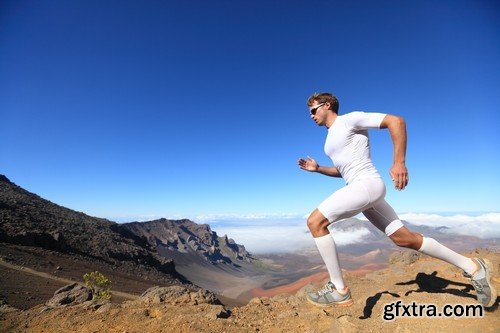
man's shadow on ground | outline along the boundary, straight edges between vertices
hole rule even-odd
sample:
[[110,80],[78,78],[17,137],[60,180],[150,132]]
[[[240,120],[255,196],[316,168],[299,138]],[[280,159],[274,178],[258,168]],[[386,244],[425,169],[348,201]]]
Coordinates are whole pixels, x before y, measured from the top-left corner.
[[[430,274],[422,273],[421,272],[417,274],[414,280],[404,282],[396,283],[396,285],[411,285],[416,284],[418,287],[418,289],[409,291],[404,294],[407,296],[414,292],[419,293],[425,292],[430,293],[445,293],[468,298],[476,299],[475,295],[470,294],[469,291],[473,290],[471,284],[452,281],[442,278],[437,276],[437,271]],[[462,290],[454,288],[447,288],[450,286],[464,287]]]
[[363,316],[360,316],[359,319],[366,319],[370,318],[372,314],[373,308],[380,299],[383,294],[388,294],[394,297],[399,298],[399,294],[388,292],[390,291],[383,291],[385,292],[380,292],[376,294],[373,296],[368,297],[366,300],[366,304],[363,310]]
[[[474,289],[470,284],[451,281],[437,276],[437,270],[430,274],[422,273],[417,274],[414,280],[404,282],[396,283],[396,285],[417,285],[419,289],[407,291],[404,296],[407,296],[413,293],[420,293],[424,292],[429,293],[445,293],[467,298],[476,299],[475,295],[468,293]],[[359,319],[366,319],[370,318],[374,307],[383,294],[389,294],[395,297],[399,298],[399,295],[388,291],[384,291],[371,296],[366,299],[366,304],[363,310],[363,316],[359,317]],[[463,287],[463,289],[449,288],[450,286]],[[493,310],[492,308],[488,308],[488,311]],[[498,300],[497,298],[496,307],[498,304]]]

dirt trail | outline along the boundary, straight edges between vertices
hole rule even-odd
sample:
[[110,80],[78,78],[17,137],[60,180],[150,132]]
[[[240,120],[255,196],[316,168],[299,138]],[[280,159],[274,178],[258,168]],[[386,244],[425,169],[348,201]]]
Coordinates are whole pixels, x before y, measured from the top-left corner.
[[[47,279],[60,282],[67,284],[71,284],[76,282],[76,281],[60,277],[47,273],[39,271],[26,267],[13,264],[0,260],[0,266],[30,274]],[[124,292],[112,290],[112,293],[115,295],[126,299],[133,300],[138,298],[138,296]]]

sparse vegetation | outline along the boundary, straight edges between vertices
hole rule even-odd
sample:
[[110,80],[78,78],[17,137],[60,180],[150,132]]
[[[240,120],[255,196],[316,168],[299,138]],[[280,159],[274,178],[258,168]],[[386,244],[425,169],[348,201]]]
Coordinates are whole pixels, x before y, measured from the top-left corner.
[[93,300],[100,300],[107,299],[107,300],[111,299],[111,282],[108,278],[98,271],[93,272],[84,274],[83,278],[84,280],[84,284],[92,291]]

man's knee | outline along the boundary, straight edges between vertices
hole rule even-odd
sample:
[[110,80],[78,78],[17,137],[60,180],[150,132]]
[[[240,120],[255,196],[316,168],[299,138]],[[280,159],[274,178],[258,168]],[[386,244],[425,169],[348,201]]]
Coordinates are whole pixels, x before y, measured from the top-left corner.
[[308,218],[307,221],[307,225],[310,231],[314,234],[319,231],[327,228],[330,223],[319,211],[315,210]]
[[309,217],[307,220],[307,225],[310,231],[315,230],[316,230],[324,228],[328,226],[328,221],[326,220],[321,220]]

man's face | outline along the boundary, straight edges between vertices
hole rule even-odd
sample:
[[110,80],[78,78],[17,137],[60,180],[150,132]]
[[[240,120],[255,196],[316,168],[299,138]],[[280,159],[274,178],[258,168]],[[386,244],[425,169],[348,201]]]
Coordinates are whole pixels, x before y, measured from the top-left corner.
[[321,126],[325,125],[326,118],[327,112],[327,108],[329,105],[329,103],[319,103],[316,101],[314,101],[313,106],[312,104],[309,108],[311,119],[312,119],[319,125],[317,126]]

